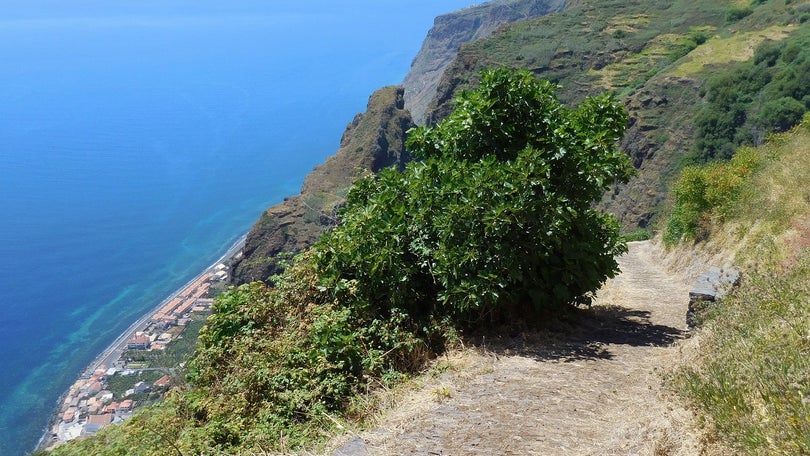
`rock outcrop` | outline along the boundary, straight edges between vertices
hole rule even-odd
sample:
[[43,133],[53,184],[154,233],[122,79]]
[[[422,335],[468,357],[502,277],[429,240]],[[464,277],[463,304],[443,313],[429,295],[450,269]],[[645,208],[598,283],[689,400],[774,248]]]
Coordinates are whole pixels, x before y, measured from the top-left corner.
[[278,255],[285,252],[296,253],[313,245],[325,230],[337,223],[337,213],[352,183],[364,174],[376,172],[383,168],[392,166],[403,167],[410,159],[404,147],[406,131],[415,125],[404,105],[404,89],[400,87],[387,87],[377,91],[370,97],[366,112],[355,117],[344,133],[337,153],[318,166],[306,177],[300,194],[288,198],[264,212],[248,234],[243,252],[235,258],[231,271],[232,283],[237,285],[254,281],[268,281],[271,276],[279,272]]
[[470,42],[488,37],[499,27],[506,24],[541,16],[560,11],[568,4],[567,0],[497,0],[471,7],[437,17],[411,67],[404,80],[406,107],[411,113],[416,123],[422,125],[426,122],[426,111],[435,94],[440,80],[449,64],[454,60],[461,45]]
[[705,314],[715,302],[716,303],[726,296],[731,290],[739,284],[741,274],[739,270],[733,268],[729,269],[721,269],[717,267],[712,267],[698,278],[689,293],[689,302],[686,317],[686,323],[689,328],[694,328],[700,324]]

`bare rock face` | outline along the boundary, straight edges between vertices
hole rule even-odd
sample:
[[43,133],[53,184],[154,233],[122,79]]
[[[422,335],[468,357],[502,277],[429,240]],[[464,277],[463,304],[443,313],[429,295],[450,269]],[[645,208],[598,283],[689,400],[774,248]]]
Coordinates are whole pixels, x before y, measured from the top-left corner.
[[406,131],[415,125],[404,105],[404,89],[400,87],[387,87],[378,90],[370,97],[366,112],[357,115],[347,128],[343,136],[337,153],[318,166],[306,177],[300,194],[289,198],[265,211],[249,232],[243,251],[233,263],[231,273],[232,283],[236,285],[256,281],[268,281],[271,276],[280,272],[281,268],[278,263],[280,253],[296,253],[313,245],[324,231],[337,223],[337,213],[352,183],[363,175],[391,166],[403,167],[411,159],[404,147]]
[[567,0],[496,0],[437,17],[422,46],[404,80],[406,106],[411,113],[416,123],[422,125],[427,122],[426,111],[435,94],[444,71],[455,58],[459,49],[462,44],[486,38],[502,25],[532,18],[560,11],[568,4]]

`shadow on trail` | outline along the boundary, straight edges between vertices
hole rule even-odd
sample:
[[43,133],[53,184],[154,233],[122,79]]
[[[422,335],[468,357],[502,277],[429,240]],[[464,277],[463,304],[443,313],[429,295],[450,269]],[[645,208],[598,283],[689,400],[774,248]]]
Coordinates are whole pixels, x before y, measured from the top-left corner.
[[543,329],[523,330],[499,330],[471,336],[465,342],[497,355],[522,356],[533,358],[539,361],[557,361],[568,362],[580,360],[612,359],[614,356],[610,349],[611,345],[666,347],[685,337],[687,332],[673,327],[651,323],[650,312],[630,309],[619,306],[602,306],[589,309],[579,309],[544,325]]

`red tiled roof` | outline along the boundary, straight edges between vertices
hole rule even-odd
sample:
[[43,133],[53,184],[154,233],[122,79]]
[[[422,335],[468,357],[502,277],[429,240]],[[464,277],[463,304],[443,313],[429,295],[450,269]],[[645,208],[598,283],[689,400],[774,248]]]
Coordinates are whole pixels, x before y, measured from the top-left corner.
[[171,380],[171,376],[167,375],[164,375],[164,376],[157,380],[153,383],[153,386],[157,386],[162,387],[168,385],[169,381]]
[[89,415],[88,417],[87,424],[94,424],[98,425],[105,426],[111,423],[113,419],[113,416],[109,414],[103,414],[101,415]]

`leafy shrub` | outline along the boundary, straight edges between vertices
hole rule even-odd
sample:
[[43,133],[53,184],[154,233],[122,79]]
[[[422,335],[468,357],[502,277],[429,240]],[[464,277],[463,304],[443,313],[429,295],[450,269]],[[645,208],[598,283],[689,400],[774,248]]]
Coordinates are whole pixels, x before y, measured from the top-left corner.
[[760,165],[761,161],[755,148],[746,147],[738,150],[730,162],[715,162],[701,166],[690,166],[683,169],[673,188],[675,202],[666,226],[664,240],[667,245],[673,245],[682,241],[691,241],[703,239],[709,232],[712,218],[721,221],[727,218],[732,212],[749,177]]
[[791,97],[782,97],[782,98],[765,103],[758,115],[757,120],[760,125],[768,131],[777,132],[783,132],[788,130],[800,121],[806,109],[803,103]]
[[628,233],[624,233],[622,236],[625,242],[629,242],[640,241],[648,240],[653,238],[654,234],[650,229],[646,228],[640,228],[635,230]]
[[734,7],[727,10],[725,18],[727,23],[731,23],[736,22],[752,14],[754,10],[750,7]]
[[588,302],[588,295],[618,270],[613,255],[624,251],[615,220],[592,210],[590,205],[614,180],[624,181],[631,175],[627,157],[615,148],[627,122],[623,110],[609,97],[591,98],[575,109],[566,109],[554,96],[554,85],[538,81],[525,71],[496,70],[483,73],[480,89],[462,93],[452,114],[436,127],[412,131],[407,146],[424,161],[412,164],[402,173],[392,170],[362,182],[350,193],[342,225],[324,237],[316,248],[325,286],[339,291],[347,280],[357,284],[357,299],[367,304],[369,311],[384,316],[393,309],[405,309],[415,321],[451,319],[470,323],[485,315],[504,315],[504,309],[531,304],[529,315],[565,304]]

